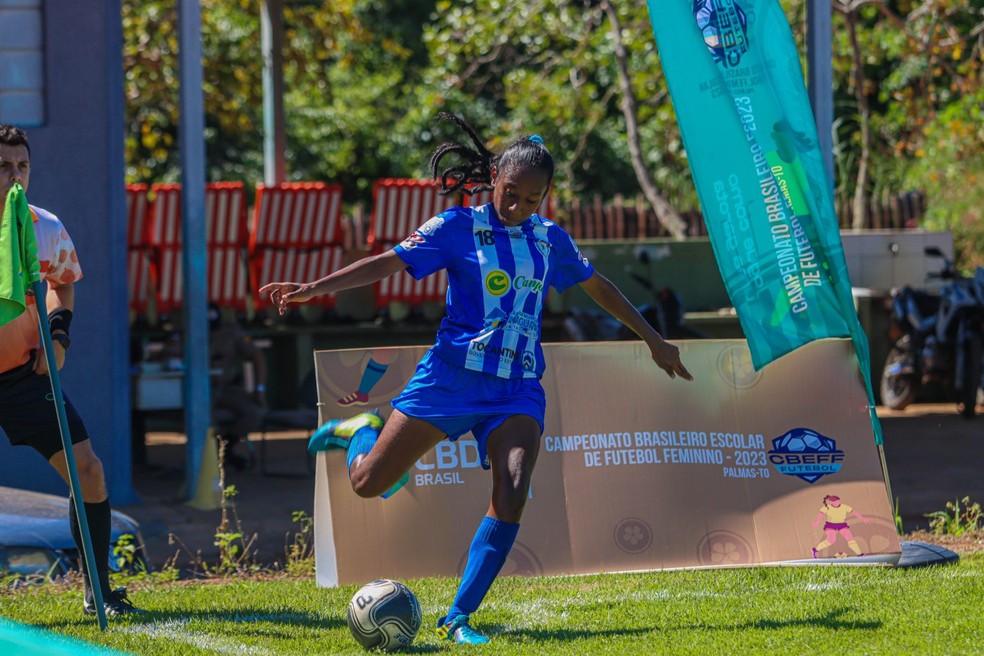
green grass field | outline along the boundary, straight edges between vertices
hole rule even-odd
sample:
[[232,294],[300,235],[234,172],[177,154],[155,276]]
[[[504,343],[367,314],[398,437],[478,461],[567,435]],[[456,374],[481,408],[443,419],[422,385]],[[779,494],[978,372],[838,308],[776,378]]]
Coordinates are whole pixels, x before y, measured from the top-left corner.
[[[451,600],[456,582],[447,578],[406,581],[421,601],[425,624],[409,652],[418,653],[465,649],[469,654],[773,654],[788,656],[803,654],[984,654],[984,553],[965,556],[955,565],[908,570],[873,567],[830,566],[659,572],[642,574],[499,579],[472,624],[494,638],[490,646],[466,648],[438,642],[432,627]],[[141,655],[244,654],[364,654],[351,637],[344,618],[347,605],[356,588],[318,589],[311,578],[298,580],[235,579],[145,585],[131,596],[152,613],[137,619],[111,620],[108,631],[100,632],[94,618],[82,617],[80,591],[55,584],[0,594],[0,616]]]

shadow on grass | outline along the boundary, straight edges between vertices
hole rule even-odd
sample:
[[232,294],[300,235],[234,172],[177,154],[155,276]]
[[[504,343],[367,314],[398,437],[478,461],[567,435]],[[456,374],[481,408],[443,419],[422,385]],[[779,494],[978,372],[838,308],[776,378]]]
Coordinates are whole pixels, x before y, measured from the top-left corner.
[[425,644],[411,644],[410,648],[403,648],[399,650],[399,653],[404,654],[408,653],[413,654],[417,654],[441,652],[445,651],[445,647],[441,646]]
[[783,620],[759,620],[739,626],[739,628],[778,629],[806,626],[836,630],[875,630],[883,628],[883,623],[879,620],[872,621],[846,620],[838,619],[844,614],[856,609],[843,608],[834,610],[823,616],[806,618]]
[[586,630],[565,630],[511,629],[498,625],[482,626],[482,632],[494,639],[498,636],[506,638],[511,637],[527,638],[532,641],[570,641],[595,638],[614,637],[627,637],[639,635],[648,635],[659,629],[655,627],[649,628],[592,631]]
[[[145,613],[127,615],[122,618],[108,618],[111,625],[136,627],[142,625],[166,624],[198,622],[211,623],[237,623],[250,624],[252,633],[274,636],[283,634],[272,627],[268,630],[263,623],[321,630],[347,629],[346,620],[342,617],[325,617],[319,614],[293,611],[281,612],[258,609],[229,610],[217,611],[149,611]],[[93,616],[45,623],[38,625],[51,629],[77,625],[94,621]]]
[[844,614],[857,611],[852,608],[841,608],[832,611],[823,616],[781,620],[767,619],[754,620],[739,624],[717,626],[708,624],[704,624],[675,627],[671,630],[716,630],[739,631],[754,629],[767,630],[776,630],[797,627],[809,627],[836,630],[877,630],[883,628],[883,622],[877,621],[844,620],[840,619]]

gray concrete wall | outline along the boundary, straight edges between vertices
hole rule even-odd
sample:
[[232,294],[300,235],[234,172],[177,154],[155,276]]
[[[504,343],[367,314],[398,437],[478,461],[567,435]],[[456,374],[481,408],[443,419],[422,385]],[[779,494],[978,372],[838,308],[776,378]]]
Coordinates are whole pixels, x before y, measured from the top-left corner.
[[[44,124],[28,128],[32,154],[32,173],[28,201],[52,211],[62,219],[76,244],[85,277],[76,286],[76,309],[72,332],[73,341],[62,376],[63,388],[80,411],[106,471],[112,500],[118,504],[136,502],[131,483],[130,406],[126,258],[122,44],[120,1],[82,2],[75,0],[49,0],[43,4],[45,100]],[[4,439],[0,443],[0,483],[63,494],[68,488],[32,449],[9,447]]]
[[[683,241],[656,239],[624,241],[578,240],[579,246],[599,271],[618,285],[629,300],[639,305],[649,300],[649,293],[630,278],[629,272],[634,272],[649,279],[658,287],[669,286],[680,294],[687,310],[691,312],[712,312],[732,305],[729,299],[708,238],[696,238]],[[845,257],[853,287],[869,289],[876,294],[888,295],[892,289],[907,285],[929,289],[938,288],[942,282],[929,279],[928,274],[940,270],[941,262],[924,254],[924,247],[935,246],[949,257],[953,258],[953,236],[947,232],[913,231],[872,231],[854,232],[842,231],[841,235]],[[558,299],[563,309],[574,307],[592,307],[593,303],[587,295],[574,287]]]

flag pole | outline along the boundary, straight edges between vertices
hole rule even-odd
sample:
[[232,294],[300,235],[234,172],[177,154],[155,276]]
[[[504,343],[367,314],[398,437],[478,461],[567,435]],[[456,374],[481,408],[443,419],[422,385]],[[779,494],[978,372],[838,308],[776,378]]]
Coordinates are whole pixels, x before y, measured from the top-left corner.
[[[86,570],[96,607],[96,612],[100,629],[104,630],[108,627],[92,542],[84,506],[84,501],[78,476],[57,365],[54,355],[44,296],[40,281],[33,281],[32,286],[39,319],[39,329],[43,345],[49,378],[52,389],[54,403],[59,425],[60,434],[70,480],[71,495],[83,541],[83,555],[86,565]],[[33,226],[29,224],[28,229],[33,230]]]
[[0,261],[14,275],[4,284],[0,304],[0,325],[21,315],[28,307],[27,296],[33,294],[38,315],[39,332],[43,347],[62,444],[65,455],[74,508],[83,539],[82,550],[94,598],[100,628],[105,631],[107,623],[89,529],[70,436],[56,360],[54,356],[45,300],[40,280],[40,266],[37,256],[37,246],[31,214],[22,185],[16,181],[7,193],[0,216]]

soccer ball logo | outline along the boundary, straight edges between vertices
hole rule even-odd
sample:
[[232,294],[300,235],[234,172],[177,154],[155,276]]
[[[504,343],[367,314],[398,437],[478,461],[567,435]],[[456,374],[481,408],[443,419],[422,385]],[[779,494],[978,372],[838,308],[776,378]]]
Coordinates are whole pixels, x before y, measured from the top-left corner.
[[372,582],[361,588],[353,597],[348,607],[347,622],[353,637],[364,647],[369,650],[395,651],[409,646],[420,629],[422,616],[419,603],[413,592],[403,583],[386,579],[381,579]]
[[811,484],[826,475],[838,473],[842,468],[845,456],[844,452],[838,448],[834,440],[810,429],[796,428],[779,437],[772,440],[773,449],[767,453],[769,460],[781,474],[797,477]]
[[837,451],[835,441],[809,429],[796,429],[773,441],[777,451],[797,453],[827,453]]
[[742,56],[749,48],[747,36],[747,17],[741,6],[733,0],[694,0],[692,10],[706,45],[715,62],[733,67],[738,65]]

